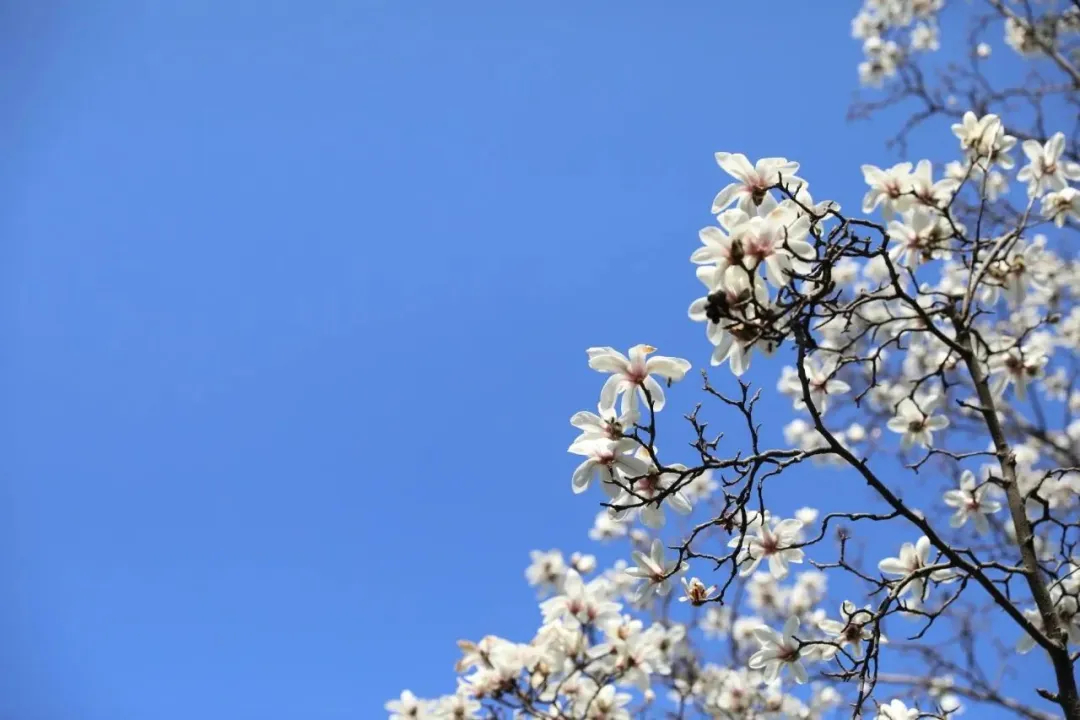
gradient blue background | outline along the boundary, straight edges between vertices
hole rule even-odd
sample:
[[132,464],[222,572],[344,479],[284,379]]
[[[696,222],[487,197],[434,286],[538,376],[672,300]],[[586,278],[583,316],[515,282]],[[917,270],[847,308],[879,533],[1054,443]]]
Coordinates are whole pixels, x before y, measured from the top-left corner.
[[[568,416],[593,404],[602,379],[585,366],[585,347],[647,342],[703,365],[710,349],[684,312],[700,291],[688,259],[715,192],[728,181],[711,156],[721,149],[797,158],[815,194],[855,207],[863,191],[859,163],[896,161],[882,144],[889,124],[845,124],[861,49],[848,35],[855,4],[839,2],[437,2],[9,2],[0,7],[0,150],[4,475],[0,511],[0,718],[374,718],[404,686],[429,697],[453,690],[454,640],[491,633],[526,639],[536,626],[536,607],[522,574],[530,548],[584,549],[598,496],[571,496]],[[791,406],[773,393],[775,367],[762,377],[771,418],[788,418]],[[672,391],[672,414],[686,411],[697,396],[695,382]],[[792,508],[821,496],[819,486],[792,489]],[[953,140],[940,130],[934,149],[953,154]]]

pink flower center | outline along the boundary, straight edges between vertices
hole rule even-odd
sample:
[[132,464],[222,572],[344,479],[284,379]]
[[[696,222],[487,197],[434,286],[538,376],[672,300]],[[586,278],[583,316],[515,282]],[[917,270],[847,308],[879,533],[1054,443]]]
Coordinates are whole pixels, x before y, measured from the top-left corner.
[[770,238],[766,236],[751,237],[746,248],[746,254],[754,258],[759,262],[775,254],[774,244]]

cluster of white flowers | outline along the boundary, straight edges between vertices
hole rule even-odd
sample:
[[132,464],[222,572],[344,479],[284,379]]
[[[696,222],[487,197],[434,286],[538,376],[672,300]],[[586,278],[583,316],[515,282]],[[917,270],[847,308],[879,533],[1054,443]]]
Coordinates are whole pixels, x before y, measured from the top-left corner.
[[[536,635],[524,644],[492,636],[461,644],[457,692],[429,702],[406,692],[386,706],[392,718],[534,717],[567,720],[628,720],[650,711],[675,717],[824,719],[840,711],[887,720],[952,717],[980,700],[1042,716],[984,686],[960,689],[951,675],[877,678],[879,659],[910,650],[909,643],[890,643],[883,629],[895,614],[905,622],[944,623],[971,591],[1005,609],[1018,653],[1040,647],[1060,664],[1055,643],[1080,644],[1080,556],[1072,557],[1080,528],[1080,390],[1074,389],[1080,341],[1080,265],[1055,233],[1080,227],[1080,165],[1065,133],[1020,133],[995,113],[954,112],[955,151],[936,166],[929,158],[882,167],[864,163],[863,220],[847,217],[835,201],[814,202],[794,160],[718,152],[715,160],[731,179],[717,194],[691,262],[706,292],[689,306],[690,319],[704,324],[711,362],[741,379],[756,354],[786,357],[775,392],[789,400],[796,416],[783,426],[784,448],[765,451],[749,387],[740,380],[741,397],[706,388],[745,421],[748,445],[729,458],[717,455],[724,436],[709,435],[696,410],[688,415],[695,436],[678,463],[658,451],[656,426],[672,384],[684,380],[692,364],[640,343],[624,353],[608,346],[587,349],[588,367],[605,375],[595,409],[573,414],[571,490],[578,495],[599,484],[600,509],[587,536],[625,551],[607,568],[592,554],[534,550],[524,575],[540,599]],[[863,83],[879,86],[917,54],[938,49],[941,0],[866,0],[851,28],[867,54],[859,70]],[[806,460],[852,470],[877,496],[874,512],[770,511],[774,478]],[[1005,25],[1006,43],[1024,55],[1046,56],[1080,28],[1080,12],[1062,11],[1033,28],[1001,2],[987,0]],[[851,558],[846,545],[859,523],[887,523],[898,532],[871,562]],[[875,469],[893,458],[919,482],[883,480]],[[949,648],[926,648],[920,656],[949,669]],[[901,696],[883,695],[886,682],[909,683]],[[971,52],[977,63],[991,54],[981,41]]]
[[935,51],[940,47],[937,15],[944,5],[944,0],[865,0],[861,9],[852,22],[852,36],[862,41],[865,59],[858,67],[860,83],[878,88],[888,79],[895,75],[906,54]]
[[1062,38],[1080,33],[1080,7],[1068,5],[1059,12],[1043,15],[1034,21],[1015,11],[1007,11],[1004,26],[1004,40],[1007,45],[1020,55],[1027,57],[1036,57],[1052,53],[1060,47]]

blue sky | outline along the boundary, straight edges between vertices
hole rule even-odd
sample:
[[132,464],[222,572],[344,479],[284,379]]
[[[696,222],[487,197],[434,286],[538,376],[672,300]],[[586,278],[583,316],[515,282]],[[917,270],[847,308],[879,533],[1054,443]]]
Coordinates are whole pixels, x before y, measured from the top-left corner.
[[[617,2],[98,2],[6,3],[3,9],[0,215],[3,279],[4,512],[0,528],[0,718],[372,718],[404,686],[426,696],[452,691],[456,639],[494,633],[526,639],[536,625],[536,607],[522,574],[530,548],[584,549],[598,496],[571,496],[568,416],[593,404],[602,378],[585,367],[585,347],[646,342],[702,365],[709,354],[701,329],[684,318],[698,287],[688,260],[715,193],[727,181],[711,157],[717,149],[798,159],[814,193],[854,207],[863,190],[858,164],[896,160],[882,145],[887,126],[844,123],[860,51],[848,35],[853,4],[825,3]],[[672,418],[692,406],[696,384],[672,391]],[[762,374],[774,418],[791,414]],[[822,490],[796,489],[796,506]]]

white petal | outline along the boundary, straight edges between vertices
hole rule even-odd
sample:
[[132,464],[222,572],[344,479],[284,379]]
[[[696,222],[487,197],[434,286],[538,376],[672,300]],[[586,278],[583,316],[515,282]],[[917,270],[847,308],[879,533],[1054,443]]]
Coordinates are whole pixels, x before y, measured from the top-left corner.
[[629,361],[624,355],[613,348],[604,346],[606,347],[595,347],[587,349],[590,368],[604,372],[625,372],[629,367]]
[[683,379],[692,366],[690,362],[684,359],[664,356],[657,356],[649,359],[646,364],[646,368],[647,372],[657,374],[675,381]]

